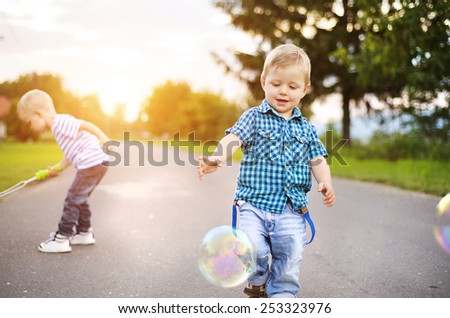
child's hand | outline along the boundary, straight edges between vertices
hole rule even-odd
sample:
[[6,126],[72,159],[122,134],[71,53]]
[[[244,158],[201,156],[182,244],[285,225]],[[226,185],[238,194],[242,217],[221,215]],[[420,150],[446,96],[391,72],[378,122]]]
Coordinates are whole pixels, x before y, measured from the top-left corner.
[[323,196],[323,200],[324,204],[331,208],[335,202],[335,197],[334,190],[331,184],[327,182],[322,182],[318,184],[318,192],[321,192]]
[[202,156],[198,158],[199,162],[199,164],[197,168],[198,174],[199,179],[202,180],[204,175],[211,173],[215,171],[220,167],[222,166],[222,163],[218,160],[211,160],[207,157],[206,156]]
[[99,138],[98,137],[100,147],[104,148],[103,147],[103,145],[110,140],[109,139],[107,136],[103,136]]
[[[108,142],[109,141],[111,140],[106,136],[106,135],[101,138],[99,138],[99,143],[101,148],[105,151],[106,150],[102,148],[104,148],[104,144]],[[114,146],[112,145],[108,145],[107,150],[108,151],[112,151]]]
[[61,171],[56,169],[52,166],[47,166],[47,168],[49,171],[48,176],[50,177],[54,177],[59,176],[60,172]]

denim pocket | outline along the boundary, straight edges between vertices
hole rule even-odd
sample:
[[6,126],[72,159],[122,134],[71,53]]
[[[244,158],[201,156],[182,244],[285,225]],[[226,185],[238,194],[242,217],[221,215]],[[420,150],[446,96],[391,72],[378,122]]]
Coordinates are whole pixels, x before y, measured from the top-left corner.
[[248,204],[246,201],[242,200],[238,200],[237,204],[239,208],[240,209],[241,209],[246,205]]

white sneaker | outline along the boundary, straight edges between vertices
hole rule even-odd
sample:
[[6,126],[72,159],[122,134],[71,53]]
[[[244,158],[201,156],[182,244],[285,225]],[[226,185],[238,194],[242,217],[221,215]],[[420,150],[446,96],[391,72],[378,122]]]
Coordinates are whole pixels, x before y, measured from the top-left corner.
[[51,234],[50,232],[50,237],[47,241],[43,242],[38,246],[38,250],[41,252],[48,253],[62,253],[71,252],[72,248],[71,249],[69,238],[66,236],[61,235],[58,233],[52,232]]
[[93,230],[91,227],[88,231],[89,232],[84,232],[76,233],[71,239],[71,245],[90,245],[95,244],[95,240]]

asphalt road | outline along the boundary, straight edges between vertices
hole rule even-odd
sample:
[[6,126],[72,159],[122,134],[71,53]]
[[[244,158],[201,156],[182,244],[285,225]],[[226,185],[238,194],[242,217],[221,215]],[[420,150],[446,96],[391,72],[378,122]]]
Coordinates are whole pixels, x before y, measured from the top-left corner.
[[[185,166],[175,163],[173,152],[168,152],[169,164],[150,165],[145,159],[143,167],[138,165],[138,155],[133,154],[130,166],[120,165],[111,168],[103,181],[94,192],[90,200],[97,243],[93,246],[74,247],[72,253],[51,255],[38,252],[37,245],[56,229],[65,195],[75,172],[70,168],[60,176],[40,183],[31,185],[0,201],[0,297],[90,297],[169,297],[242,297],[243,286],[227,289],[213,286],[202,277],[197,267],[197,254],[203,235],[213,227],[230,224],[232,202],[238,170],[238,164],[226,167],[198,182],[195,168],[188,162],[186,153],[180,154]],[[314,243],[306,248],[300,279],[302,286],[300,297],[450,297],[450,256],[437,245],[432,232],[435,208],[439,198],[380,185],[337,179],[333,179],[338,201],[332,209],[322,205],[320,196],[313,190],[310,195],[312,215],[318,231]],[[156,149],[152,155],[161,162],[166,150]]]

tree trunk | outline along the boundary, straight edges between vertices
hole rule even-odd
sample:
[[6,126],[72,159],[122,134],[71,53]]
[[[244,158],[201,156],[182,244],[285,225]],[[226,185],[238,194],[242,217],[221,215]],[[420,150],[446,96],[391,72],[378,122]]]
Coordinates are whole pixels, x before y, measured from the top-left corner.
[[343,122],[342,120],[343,128],[342,126],[343,132],[343,139],[344,139],[348,140],[348,144],[350,144],[350,122],[351,124],[350,117],[350,94],[344,92],[343,95]]

